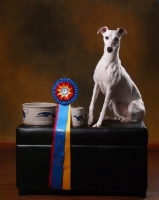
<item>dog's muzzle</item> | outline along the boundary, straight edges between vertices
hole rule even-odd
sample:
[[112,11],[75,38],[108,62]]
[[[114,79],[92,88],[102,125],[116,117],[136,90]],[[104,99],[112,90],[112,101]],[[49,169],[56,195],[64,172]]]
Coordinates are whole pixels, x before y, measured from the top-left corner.
[[111,47],[108,47],[107,50],[107,52],[111,53],[113,50]]

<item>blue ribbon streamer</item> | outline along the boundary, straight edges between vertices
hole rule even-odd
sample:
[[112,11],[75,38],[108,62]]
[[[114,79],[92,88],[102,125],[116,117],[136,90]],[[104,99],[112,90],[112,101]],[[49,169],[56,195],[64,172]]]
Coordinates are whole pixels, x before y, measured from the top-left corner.
[[52,179],[52,188],[57,189],[62,189],[63,170],[64,157],[65,139],[66,127],[67,123],[68,113],[69,106],[67,105],[59,105],[58,117],[56,126],[55,135],[54,152],[53,166]]

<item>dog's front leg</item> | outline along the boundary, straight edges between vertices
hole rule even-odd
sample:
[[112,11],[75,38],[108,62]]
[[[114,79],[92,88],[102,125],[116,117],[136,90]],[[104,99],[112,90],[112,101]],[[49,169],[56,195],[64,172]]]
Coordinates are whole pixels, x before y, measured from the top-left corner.
[[94,106],[100,91],[99,85],[96,83],[95,83],[93,91],[93,93],[91,101],[89,108],[89,112],[88,125],[91,125],[93,122],[93,116]]
[[104,118],[105,118],[106,109],[107,109],[110,99],[111,95],[111,91],[112,90],[108,89],[106,94],[103,106],[102,110],[100,114],[100,116],[96,124],[93,125],[93,127],[100,127]]

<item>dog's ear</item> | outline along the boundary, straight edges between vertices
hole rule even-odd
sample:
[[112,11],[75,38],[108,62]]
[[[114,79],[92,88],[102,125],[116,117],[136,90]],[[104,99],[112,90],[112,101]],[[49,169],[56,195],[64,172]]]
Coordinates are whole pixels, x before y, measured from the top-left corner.
[[102,34],[108,30],[108,29],[105,25],[105,27],[100,28],[97,33],[97,34],[101,33]]
[[119,33],[120,34],[127,34],[127,31],[123,28],[117,28],[117,30]]

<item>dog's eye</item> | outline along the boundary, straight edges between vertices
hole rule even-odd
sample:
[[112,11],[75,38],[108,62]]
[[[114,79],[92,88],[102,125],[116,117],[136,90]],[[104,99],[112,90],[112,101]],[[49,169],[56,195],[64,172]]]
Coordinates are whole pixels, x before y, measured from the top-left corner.
[[110,38],[107,36],[104,38],[107,40]]
[[115,42],[118,42],[119,40],[116,36],[114,39]]

